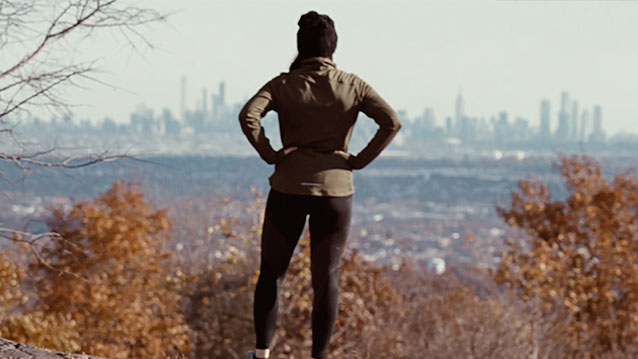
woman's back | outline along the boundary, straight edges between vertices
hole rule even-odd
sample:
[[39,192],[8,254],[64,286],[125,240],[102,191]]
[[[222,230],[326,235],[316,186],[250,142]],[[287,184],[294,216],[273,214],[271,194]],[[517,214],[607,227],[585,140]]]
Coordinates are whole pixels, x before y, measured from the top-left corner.
[[355,76],[337,69],[332,61],[326,58],[317,57],[303,60],[299,69],[281,75],[273,80],[272,84],[275,98],[274,109],[278,112],[282,143],[286,147],[295,146],[301,149],[309,149],[321,152],[327,152],[337,149],[346,150],[351,129],[358,114],[362,90],[362,82]]
[[[270,178],[270,183],[273,188],[286,193],[337,196],[344,196],[354,193],[352,170],[362,168],[378,155],[389,142],[400,126],[399,118],[389,105],[366,83],[355,75],[339,70],[331,59],[326,57],[311,57],[301,61],[298,69],[279,75],[263,86],[255,96],[249,100],[240,115],[243,130],[261,155],[267,162],[275,164],[275,173]],[[360,111],[365,113],[379,124],[380,129],[365,149],[348,161],[334,154],[334,150],[347,152],[354,124]],[[258,121],[269,110],[278,112],[281,140],[284,148],[295,147],[299,148],[286,156],[272,149]]]

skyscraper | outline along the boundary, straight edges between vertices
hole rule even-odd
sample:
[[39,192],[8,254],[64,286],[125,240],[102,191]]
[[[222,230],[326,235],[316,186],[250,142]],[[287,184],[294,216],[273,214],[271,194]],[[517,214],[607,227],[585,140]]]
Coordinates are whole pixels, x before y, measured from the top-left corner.
[[447,136],[452,137],[453,135],[453,122],[452,118],[448,116],[449,117],[446,117],[445,127],[446,133]]
[[226,82],[222,81],[219,86],[219,103],[223,109],[224,106],[225,108],[225,83]]
[[186,123],[187,110],[186,105],[186,90],[187,80],[186,76],[182,76],[181,81],[181,91],[180,95],[181,99],[180,108],[180,119],[182,124]]
[[204,122],[205,123],[209,122],[208,121],[209,114],[208,107],[208,91],[205,87],[202,90],[202,99],[201,110]]
[[593,109],[593,120],[594,132],[602,132],[602,110],[600,105],[596,105]]
[[219,85],[219,94],[214,95],[213,106],[213,112],[212,116],[214,121],[218,121],[222,120],[225,115],[226,117],[225,96],[225,82],[221,81]]
[[570,134],[569,129],[570,114],[568,109],[570,101],[569,100],[569,93],[565,91],[561,93],[561,107],[558,116],[558,127],[556,131],[556,136],[557,140],[563,142],[567,140]]
[[574,100],[572,104],[571,121],[570,128],[570,134],[569,138],[573,141],[577,141],[578,139],[578,130],[579,110],[579,106],[578,101]]
[[551,124],[550,100],[542,100],[540,108],[540,135],[542,141],[548,141],[550,138],[551,132],[550,128]]
[[213,93],[210,95],[211,103],[210,120],[212,124],[213,123],[217,120],[216,107],[217,95],[214,93]]
[[458,135],[461,131],[462,120],[465,115],[464,110],[464,101],[462,96],[460,92],[459,93],[456,99],[455,111],[454,128],[455,134],[457,134]]
[[593,109],[593,128],[592,132],[590,136],[590,141],[595,142],[604,142],[606,135],[602,127],[602,109],[600,105],[596,105]]
[[582,112],[581,117],[581,121],[579,129],[579,141],[583,142],[586,141],[587,131],[587,127],[588,129],[590,119],[589,118],[589,111],[586,109]]
[[417,118],[415,122],[415,127],[421,134],[433,132],[435,125],[435,119],[434,112],[432,108],[425,108],[421,117]]
[[436,124],[436,119],[433,108],[426,108],[423,115],[425,127],[430,131],[432,131],[433,130]]
[[494,124],[494,140],[499,143],[506,142],[506,140],[509,140],[508,136],[510,132],[508,117],[508,112],[503,111],[498,114],[498,118]]

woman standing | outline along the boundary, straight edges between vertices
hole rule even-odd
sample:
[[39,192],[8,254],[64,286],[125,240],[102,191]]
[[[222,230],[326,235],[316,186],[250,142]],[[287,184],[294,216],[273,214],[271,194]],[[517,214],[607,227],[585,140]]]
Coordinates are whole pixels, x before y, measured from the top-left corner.
[[[267,200],[261,242],[261,258],[260,273],[254,296],[254,322],[256,338],[256,351],[248,354],[253,358],[268,358],[277,318],[279,281],[283,278],[308,216],[311,241],[311,264],[313,295],[312,330],[312,358],[325,359],[338,308],[338,282],[340,261],[349,232],[354,188],[352,170],[364,168],[388,145],[402,125],[397,114],[370,86],[357,76],[337,69],[332,57],[338,43],[333,21],[327,16],[312,11],[301,16],[297,36],[298,55],[287,73],[283,73],[265,84],[244,106],[239,116],[242,130],[264,161],[276,167],[269,181],[271,188]],[[347,153],[352,131],[359,112],[363,112],[379,125],[379,129],[364,149],[355,155]],[[270,110],[278,113],[282,147],[278,152],[273,149],[259,121]]]

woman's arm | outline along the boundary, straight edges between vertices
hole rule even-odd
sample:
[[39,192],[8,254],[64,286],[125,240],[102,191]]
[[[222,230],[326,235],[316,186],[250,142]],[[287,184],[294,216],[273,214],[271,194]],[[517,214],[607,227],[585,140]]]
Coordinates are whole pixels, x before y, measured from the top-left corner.
[[259,90],[243,107],[239,115],[239,121],[243,132],[253,147],[255,148],[262,159],[269,164],[276,163],[285,156],[284,150],[275,151],[272,147],[268,138],[266,137],[264,129],[261,125],[260,120],[269,111],[273,109],[273,103],[272,80]]
[[363,97],[360,110],[375,121],[380,127],[368,144],[356,155],[352,155],[347,159],[353,169],[360,169],[366,166],[380,154],[385,147],[389,144],[401,127],[401,122],[397,114],[372,87],[364,82],[362,87]]

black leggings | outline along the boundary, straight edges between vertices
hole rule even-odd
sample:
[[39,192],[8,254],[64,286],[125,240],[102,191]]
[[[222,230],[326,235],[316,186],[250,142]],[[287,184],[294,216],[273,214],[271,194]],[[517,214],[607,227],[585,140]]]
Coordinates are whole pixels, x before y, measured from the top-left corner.
[[261,258],[260,273],[254,296],[254,322],[258,349],[266,349],[270,346],[276,326],[278,303],[278,292],[279,282],[283,277],[288,267],[291,257],[304,228],[307,216],[309,215],[309,228],[311,236],[311,265],[313,293],[312,332],[313,346],[311,355],[315,358],[325,358],[338,310],[338,283],[340,262],[350,227],[352,204],[352,196],[342,197],[328,197],[286,194],[271,189],[267,201],[261,241]]

